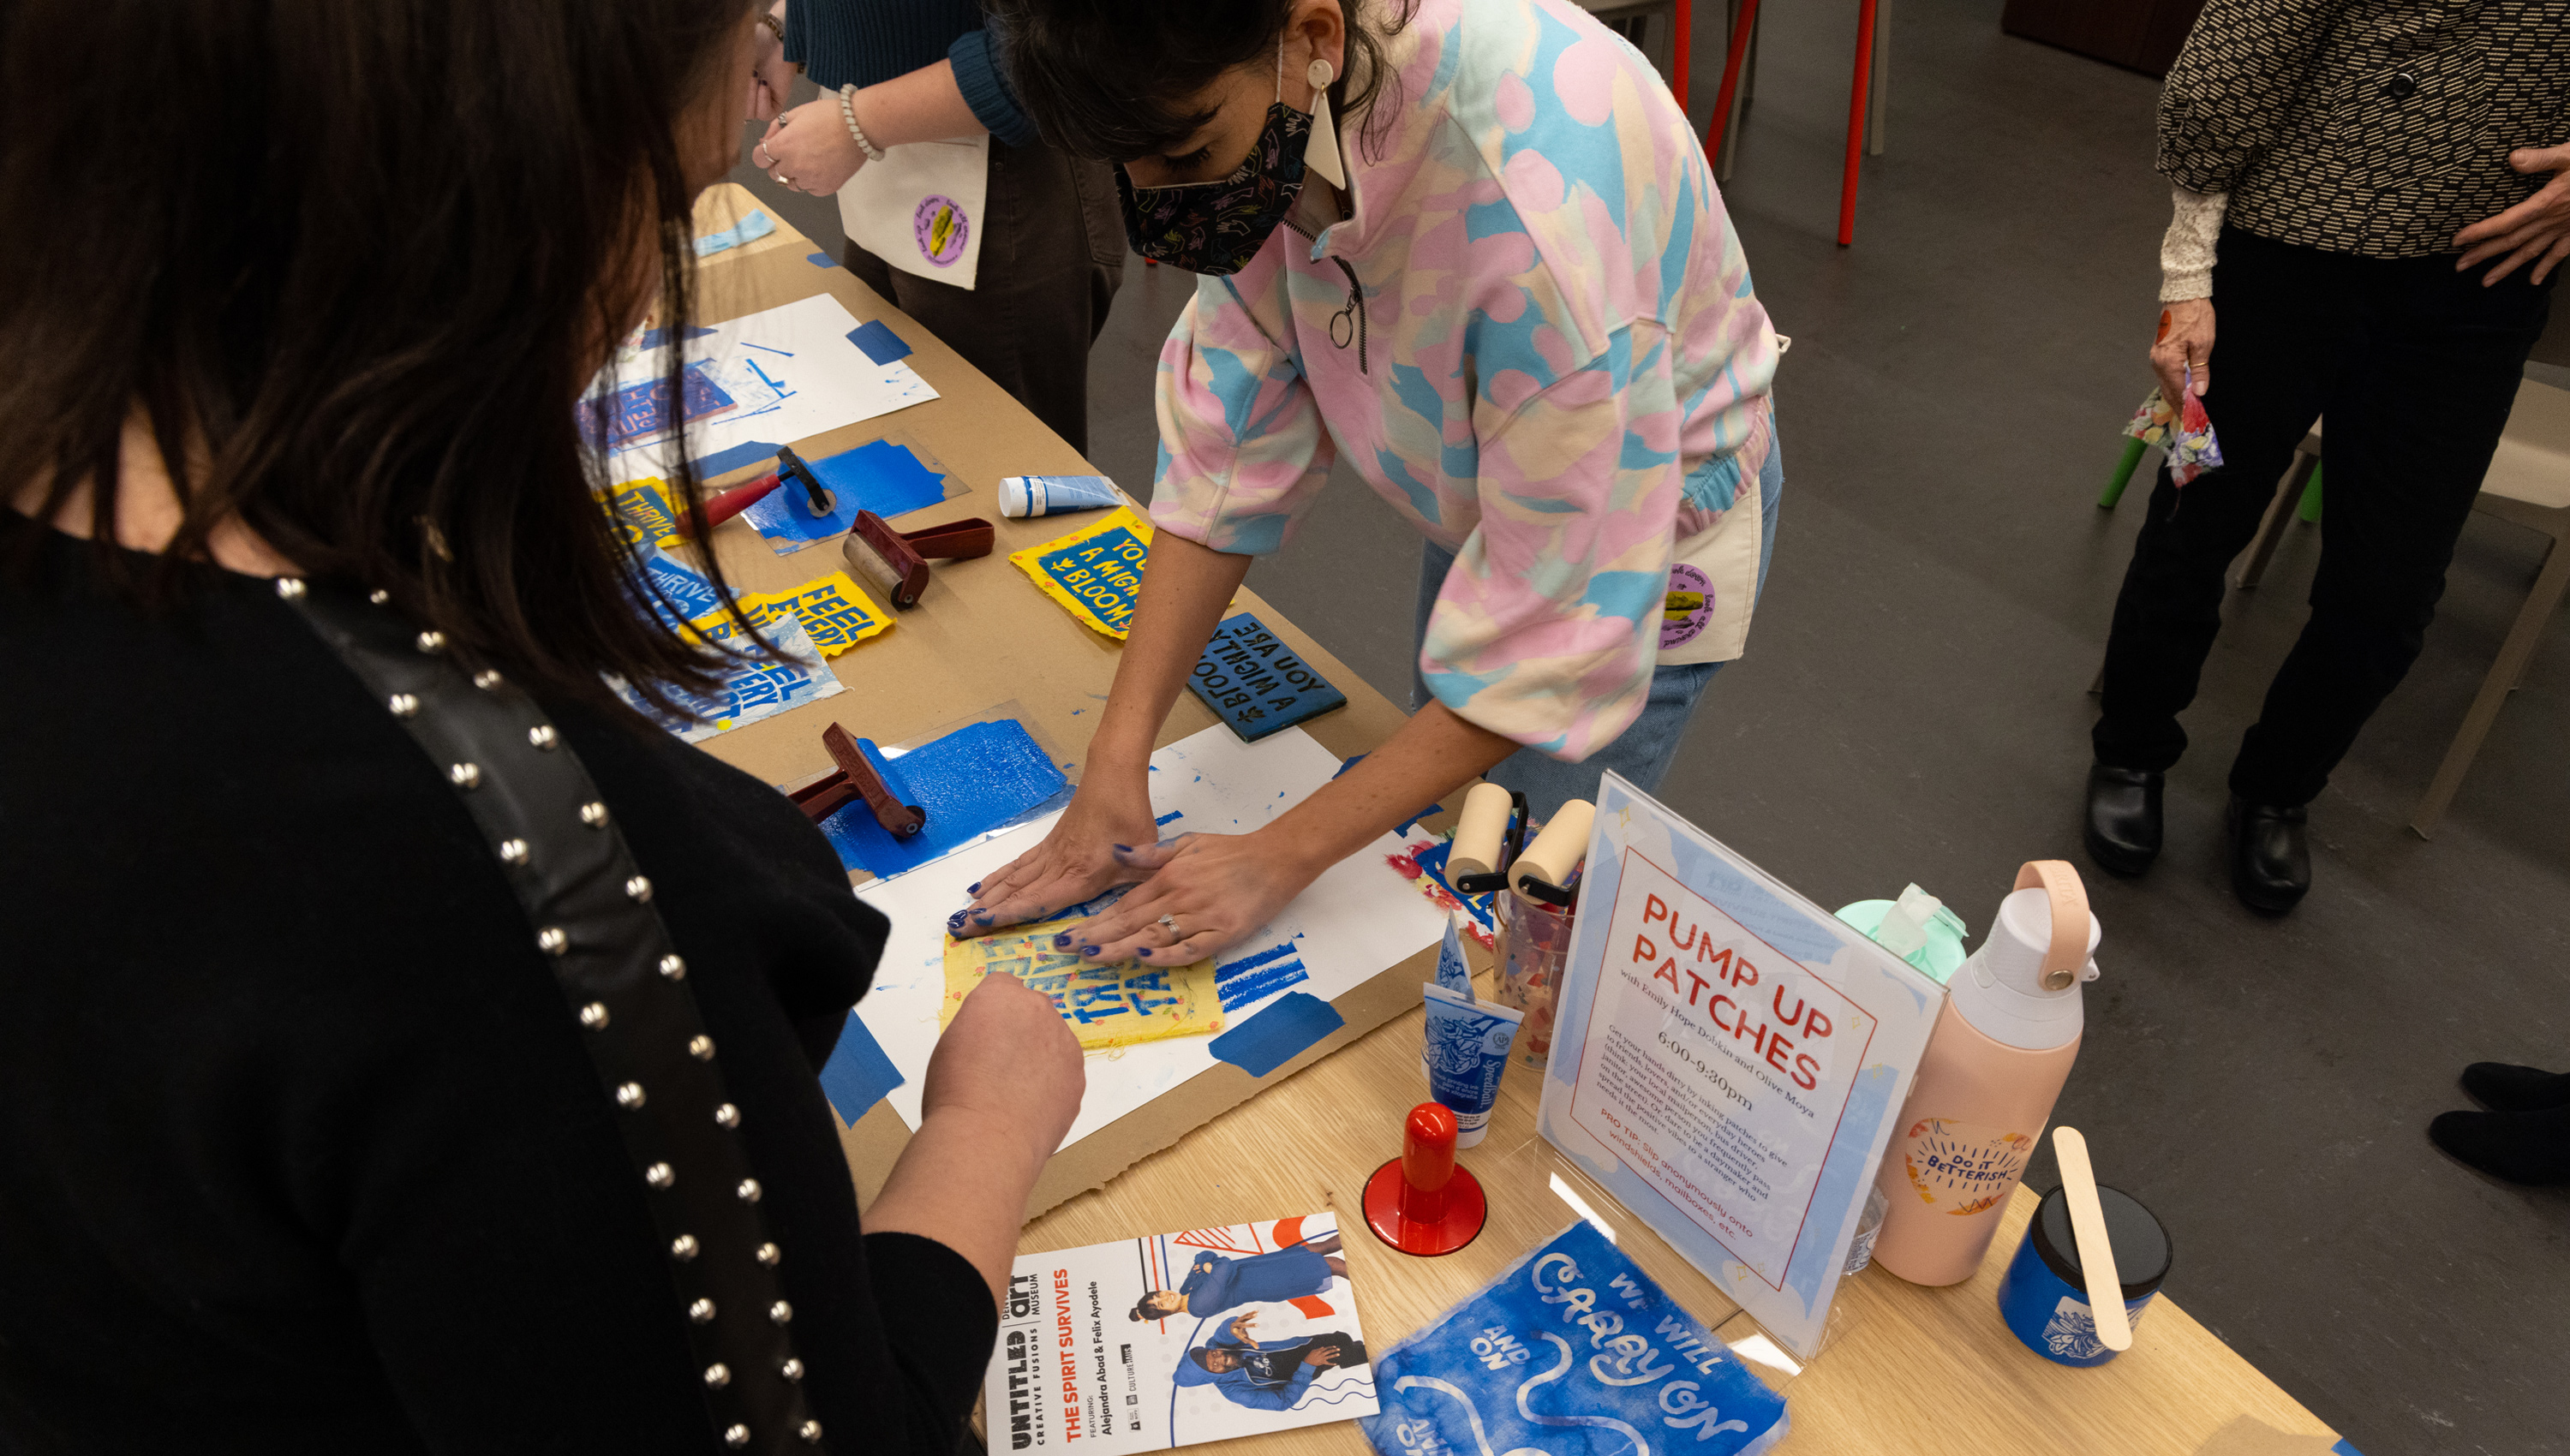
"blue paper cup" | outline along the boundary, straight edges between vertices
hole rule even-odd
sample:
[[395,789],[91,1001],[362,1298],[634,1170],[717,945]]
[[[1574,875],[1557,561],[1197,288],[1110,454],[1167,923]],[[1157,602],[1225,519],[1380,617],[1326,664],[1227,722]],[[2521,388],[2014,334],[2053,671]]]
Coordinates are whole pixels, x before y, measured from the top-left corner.
[[[2100,1365],[2116,1356],[2098,1338],[2064,1193],[2057,1188],[2044,1197],[1998,1287],[1997,1300],[2003,1322],[2032,1350],[2058,1363],[2076,1366]],[[2172,1252],[2167,1233],[2140,1203],[2120,1191],[2100,1186],[2098,1193],[2130,1322],[2137,1324],[2167,1275]]]

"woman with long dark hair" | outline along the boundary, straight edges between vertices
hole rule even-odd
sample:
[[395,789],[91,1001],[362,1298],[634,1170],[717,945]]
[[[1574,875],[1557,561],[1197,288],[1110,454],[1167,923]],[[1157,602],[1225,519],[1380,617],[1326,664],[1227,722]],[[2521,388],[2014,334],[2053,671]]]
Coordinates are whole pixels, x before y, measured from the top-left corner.
[[[1323,871],[1479,775],[1527,794],[1537,818],[1595,793],[1602,769],[1656,787],[1719,665],[1743,653],[1784,483],[1769,393],[1780,349],[1685,114],[1640,55],[1567,0],[1272,0],[1172,8],[1139,0],[994,0],[1018,94],[1050,138],[1118,164],[1128,237],[1144,255],[1205,275],[1160,356],[1154,542],[1137,614],[1074,801],[1045,844],[985,883],[951,926],[964,934],[1061,910],[1119,881],[1143,884],[1066,942],[1100,959],[1194,960],[1254,931]],[[1194,835],[1157,847],[1144,767],[1156,732],[1253,556],[1278,550],[1341,457],[1424,538],[1412,719],[1363,762],[1253,835]]]
[[[604,479],[574,405],[645,308],[688,317],[691,200],[729,163],[755,19],[744,0],[375,0],[344,6],[207,0],[15,0],[0,19],[0,1449],[16,1451],[950,1451],[986,1364],[1024,1198],[1080,1099],[1078,1052],[1046,999],[1001,976],[968,999],[927,1074],[924,1121],[861,1226],[836,1127],[815,1079],[885,940],[820,839],[782,796],[642,723],[604,683],[699,685],[713,662],[665,626],[592,492]],[[62,58],[104,50],[120,57],[119,99],[91,107]],[[670,487],[693,515],[699,493],[683,467]]]

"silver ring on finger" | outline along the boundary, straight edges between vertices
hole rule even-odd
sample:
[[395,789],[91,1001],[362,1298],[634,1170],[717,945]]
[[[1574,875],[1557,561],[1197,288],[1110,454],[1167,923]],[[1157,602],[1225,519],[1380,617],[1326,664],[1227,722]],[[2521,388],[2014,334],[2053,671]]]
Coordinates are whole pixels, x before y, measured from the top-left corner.
[[1185,937],[1179,928],[1174,914],[1164,913],[1157,917],[1157,923],[1169,933],[1173,944]]
[[762,169],[772,169],[777,165],[771,154],[767,154],[763,139],[753,144],[754,158]]
[[794,184],[792,179],[780,173],[774,174],[774,180],[780,184],[790,187]]

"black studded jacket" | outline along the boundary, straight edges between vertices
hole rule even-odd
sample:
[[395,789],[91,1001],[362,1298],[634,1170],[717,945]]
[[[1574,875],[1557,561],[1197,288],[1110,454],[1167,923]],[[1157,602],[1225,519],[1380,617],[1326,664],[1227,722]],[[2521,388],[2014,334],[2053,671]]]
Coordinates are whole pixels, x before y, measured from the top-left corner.
[[[0,1453],[719,1453],[661,1244],[596,1072],[502,870],[452,788],[356,679],[265,583],[205,568],[177,608],[149,613],[101,591],[85,545],[45,532],[32,581],[0,571]],[[911,1234],[864,1235],[836,1127],[815,1075],[875,967],[886,923],[855,899],[825,842],[779,793],[666,735],[547,702],[620,823],[681,952],[758,1176],[813,1407],[834,1452],[952,1456],[998,1324],[987,1284],[959,1254]],[[0,560],[32,528],[0,508]]]
[[2158,171],[2195,192],[2230,192],[2228,221],[2268,239],[2368,256],[2406,257],[2451,251],[2454,232],[2521,201],[2547,180],[2510,170],[2509,151],[2570,142],[2570,0],[2209,0],[2166,81],[2158,111]]

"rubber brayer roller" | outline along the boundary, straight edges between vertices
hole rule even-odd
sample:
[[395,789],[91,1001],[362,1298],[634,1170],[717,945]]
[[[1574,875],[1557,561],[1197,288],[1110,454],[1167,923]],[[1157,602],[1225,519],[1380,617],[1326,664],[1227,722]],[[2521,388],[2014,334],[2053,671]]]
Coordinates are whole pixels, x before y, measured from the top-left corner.
[[930,582],[930,559],[969,559],[987,555],[994,549],[995,528],[989,521],[973,518],[906,533],[897,532],[871,511],[860,510],[842,546],[842,556],[862,582],[883,594],[896,609],[915,607]]
[[1557,906],[1567,906],[1573,898],[1568,883],[1587,853],[1594,816],[1594,806],[1586,800],[1569,800],[1553,815],[1521,857],[1514,861],[1508,872],[1508,885],[1526,898]]

